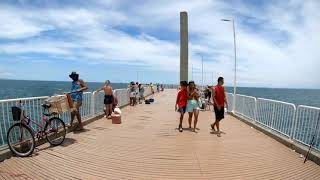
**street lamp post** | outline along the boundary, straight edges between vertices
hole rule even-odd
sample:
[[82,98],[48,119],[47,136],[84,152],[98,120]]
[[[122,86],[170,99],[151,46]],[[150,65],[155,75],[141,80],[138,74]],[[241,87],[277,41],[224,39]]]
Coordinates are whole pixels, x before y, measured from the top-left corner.
[[202,87],[202,91],[203,89],[203,82],[204,84],[203,79],[203,56],[201,56],[202,58],[202,85],[201,83]]
[[139,72],[137,70],[136,74],[137,78],[136,76],[137,82],[139,82]]
[[192,80],[194,80],[193,77],[193,63],[192,66]]
[[212,86],[214,83],[214,72],[212,72]]
[[230,19],[222,19],[222,21],[225,21],[232,22],[233,28],[234,44],[234,91],[233,96],[234,94],[233,99],[233,105],[232,109],[233,113],[235,113],[236,101],[236,61],[237,63],[236,58],[236,37],[235,30],[234,19],[228,20]]

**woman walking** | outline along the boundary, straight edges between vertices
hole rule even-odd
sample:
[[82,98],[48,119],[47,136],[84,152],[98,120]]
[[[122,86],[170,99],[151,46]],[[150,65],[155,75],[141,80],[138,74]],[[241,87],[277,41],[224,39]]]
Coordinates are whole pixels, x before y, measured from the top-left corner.
[[83,125],[81,119],[80,108],[82,104],[83,95],[83,91],[86,91],[88,88],[86,84],[83,80],[79,79],[79,74],[75,73],[77,72],[72,72],[69,76],[72,80],[71,93],[71,97],[73,102],[73,106],[71,110],[71,116],[70,127],[72,127],[75,117],[77,118],[78,122],[78,124],[75,130],[84,130]]
[[188,87],[188,96],[187,107],[187,111],[189,115],[189,128],[191,129],[192,118],[194,115],[194,123],[193,132],[196,132],[196,126],[198,121],[199,111],[199,106],[198,102],[199,98],[199,94],[196,89],[196,85],[195,85],[194,81],[190,81]]

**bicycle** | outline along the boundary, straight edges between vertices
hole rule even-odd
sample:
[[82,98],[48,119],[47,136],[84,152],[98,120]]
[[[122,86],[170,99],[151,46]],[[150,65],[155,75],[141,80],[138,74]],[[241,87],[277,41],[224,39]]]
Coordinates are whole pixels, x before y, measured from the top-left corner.
[[[46,138],[49,143],[54,146],[58,146],[64,142],[66,134],[66,130],[65,123],[58,117],[56,117],[57,113],[49,113],[50,104],[43,104],[41,105],[43,109],[42,115],[42,124],[38,123],[25,115],[25,112],[23,108],[23,104],[20,101],[18,106],[13,106],[12,109],[13,121],[21,121],[12,125],[9,129],[7,133],[7,142],[10,149],[12,153],[16,155],[21,157],[25,157],[30,156],[33,152],[35,148],[36,144],[35,137],[38,140]],[[40,130],[36,131],[30,124],[36,125]]]

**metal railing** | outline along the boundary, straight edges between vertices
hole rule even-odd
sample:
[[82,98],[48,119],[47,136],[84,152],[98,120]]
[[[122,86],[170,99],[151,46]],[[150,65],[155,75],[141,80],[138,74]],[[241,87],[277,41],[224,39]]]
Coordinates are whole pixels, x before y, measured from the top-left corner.
[[[11,107],[16,105],[20,100],[24,105],[24,109],[29,117],[36,122],[41,124],[42,118],[42,108],[41,106],[49,96],[41,96],[43,97],[20,98],[14,99],[0,100],[0,149],[6,148],[7,139],[7,132],[10,127],[15,123],[12,118]],[[83,121],[85,121],[93,117],[95,117],[104,113],[103,109],[104,107],[104,93],[100,91],[101,92],[84,92],[83,97],[82,105],[80,109],[81,116]],[[117,89],[113,91],[115,96],[118,100],[118,106],[121,107],[129,104],[129,91],[126,89]],[[70,113],[69,111],[59,115],[62,120],[67,124],[70,123]],[[146,96],[151,94],[151,88],[149,87],[145,87],[145,91],[144,95]],[[34,125],[33,128],[38,131],[38,127]]]
[[292,137],[292,133],[295,117],[296,108],[294,104],[278,101],[268,99],[258,98],[257,103],[257,116],[256,121],[276,131],[281,134],[291,138]]
[[[315,135],[314,147],[312,147],[320,152],[320,124],[319,120],[320,112],[320,108],[313,107],[300,105],[296,108],[294,104],[285,102],[261,98],[257,98],[250,96],[248,96],[237,94],[236,97],[235,115],[242,117],[246,120],[252,122],[257,123],[269,130],[280,135],[284,138],[290,139],[303,145],[309,146],[313,135]],[[232,107],[233,93],[227,93],[227,98],[229,105],[228,111],[232,111]]]
[[231,112],[232,111],[233,103],[233,96],[235,96],[231,93],[226,93],[227,97],[228,107],[227,106],[227,111]]
[[253,121],[256,119],[256,103],[257,99],[255,97],[242,95],[236,94],[236,100],[235,113],[238,115],[240,115],[249,119]]
[[[19,101],[21,100],[21,101],[24,105],[24,109],[28,112],[28,116],[32,119],[38,119],[40,120],[36,122],[40,122],[41,118],[42,110],[41,104],[43,104],[46,98],[47,100],[48,96],[44,96],[40,97],[24,98],[16,99],[0,100],[0,118],[1,116],[0,125],[0,146],[4,144],[6,144],[6,137],[8,129],[15,123],[12,118],[11,109],[12,106],[16,106]],[[35,125],[31,126],[36,130],[38,130],[36,126]]]
[[318,122],[320,117],[320,108],[318,108],[307,106],[299,105],[297,108],[295,125],[294,128],[293,139],[305,145],[310,145],[313,136],[315,135],[314,141],[317,149],[320,150],[320,122]]

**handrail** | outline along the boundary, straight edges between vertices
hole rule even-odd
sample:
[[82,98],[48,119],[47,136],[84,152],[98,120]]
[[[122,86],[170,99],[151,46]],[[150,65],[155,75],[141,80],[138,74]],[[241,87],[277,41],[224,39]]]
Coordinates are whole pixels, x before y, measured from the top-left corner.
[[37,97],[33,97],[21,98],[8,99],[4,99],[0,100],[0,103],[7,102],[15,101],[24,100],[28,100],[41,99],[51,97],[49,96],[41,96]]
[[[314,127],[318,120],[317,118],[320,113],[320,108],[302,105],[296,106],[295,104],[282,101],[269,99],[265,98],[256,98],[251,96],[236,94],[236,108],[234,114],[242,117],[246,120],[251,121],[260,125],[270,130],[270,131],[290,140],[306,146],[310,145],[311,131]],[[320,152],[320,129],[316,134],[316,144],[314,148]],[[227,93],[227,98],[232,101],[233,93]]]
[[296,106],[292,103],[290,103],[282,101],[275,100],[263,98],[256,98],[258,99],[272,102],[280,103],[294,106],[294,107]]
[[320,128],[316,129],[316,124],[318,123],[320,114],[320,108],[302,105],[297,106],[297,115],[295,121],[295,125],[294,129],[293,140],[308,146],[310,143],[312,136],[315,135],[315,139],[316,141],[314,149],[320,150]]
[[[281,135],[284,137],[304,145],[310,145],[311,130],[316,122],[319,120],[317,118],[320,113],[320,108],[302,105],[297,106],[291,103],[275,100],[263,98],[258,98],[251,96],[236,94],[236,108],[234,114],[242,117],[254,123],[257,123],[272,131]],[[48,96],[43,96],[39,97],[20,98],[0,100],[0,146],[6,143],[6,134],[7,130],[13,123],[10,111],[11,106],[15,105],[15,103],[21,100],[26,105],[26,110],[32,119],[40,119],[42,109],[40,105]],[[91,117],[97,116],[103,113],[103,106],[104,108],[103,99],[104,93],[101,91],[96,91],[92,92],[85,92],[83,97],[84,101],[81,110],[81,114],[84,118],[84,121]],[[114,94],[118,99],[119,106],[123,106],[129,104],[129,98],[128,89],[114,89]],[[315,149],[320,150],[320,132],[317,132]],[[226,93],[229,104],[229,108],[232,107],[233,99],[233,93]],[[68,123],[70,120],[70,114],[67,112],[60,115],[63,120]],[[148,95],[152,94],[150,86],[145,86],[145,95]]]
[[[29,117],[35,121],[40,123],[42,114],[42,109],[41,104],[43,104],[45,100],[51,96],[40,96],[42,97],[18,98],[12,99],[0,100],[0,147],[6,144],[6,134],[8,129],[14,122],[12,119],[11,110],[11,106],[15,106],[17,102],[21,100],[25,105],[25,109]],[[80,110],[83,121],[85,121],[93,117],[101,115],[105,112],[103,111],[104,105],[103,101],[104,99],[104,95],[103,91],[95,91],[91,92],[83,92],[83,102]],[[129,95],[128,89],[117,89],[113,90],[114,95],[118,98],[118,105],[121,107],[129,104]],[[64,121],[67,125],[70,121],[70,112],[66,112],[59,115]],[[149,86],[145,86],[145,94],[146,96],[151,94],[151,89]],[[36,129],[39,127],[32,127]],[[59,96],[64,96],[62,95],[56,95]]]

